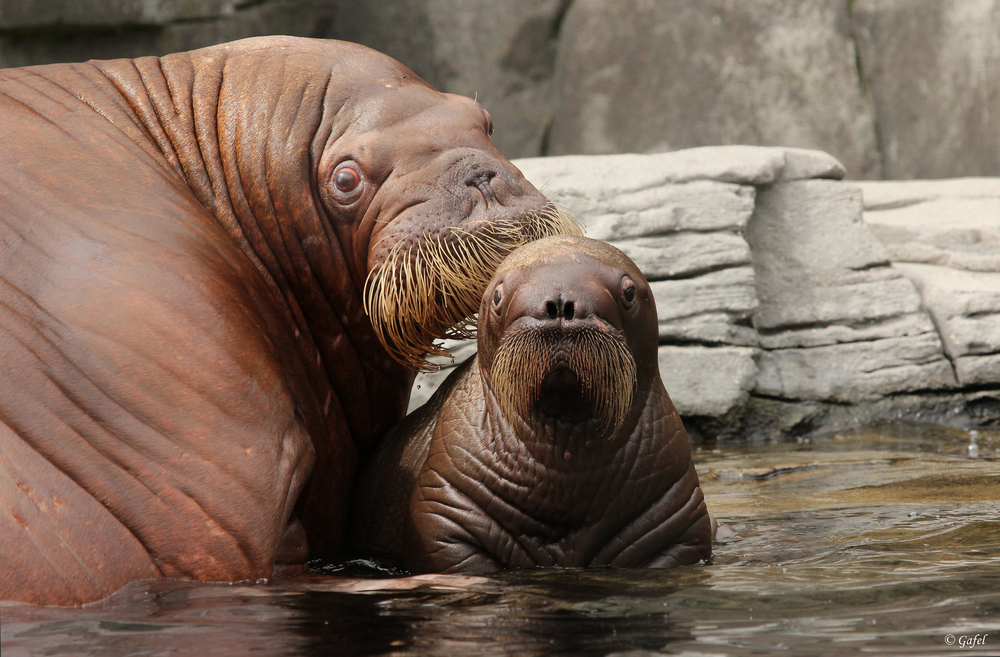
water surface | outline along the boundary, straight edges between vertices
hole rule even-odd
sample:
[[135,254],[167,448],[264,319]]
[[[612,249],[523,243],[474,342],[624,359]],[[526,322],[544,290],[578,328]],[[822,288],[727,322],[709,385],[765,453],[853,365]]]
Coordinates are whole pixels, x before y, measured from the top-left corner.
[[254,586],[156,582],[137,582],[105,600],[82,609],[0,606],[0,647],[3,655],[380,655],[384,654],[481,655],[845,655],[1000,655],[1000,432],[979,432],[977,458],[968,458],[968,432],[890,423],[812,443],[699,450],[695,455],[711,512],[741,535],[716,547],[713,564],[667,571],[576,570],[512,572],[490,577],[431,576],[381,579],[313,576]]

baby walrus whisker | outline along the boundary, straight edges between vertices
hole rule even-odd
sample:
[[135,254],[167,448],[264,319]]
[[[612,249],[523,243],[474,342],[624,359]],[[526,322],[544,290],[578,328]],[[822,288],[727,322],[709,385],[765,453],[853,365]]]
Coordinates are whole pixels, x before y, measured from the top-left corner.
[[365,469],[353,503],[352,542],[357,551],[400,559],[412,572],[487,572],[505,568],[610,566],[625,567],[669,567],[706,561],[711,555],[711,524],[683,425],[659,377],[657,356],[657,313],[649,285],[633,262],[607,243],[576,236],[544,238],[516,250],[502,262],[483,295],[479,311],[478,355],[457,369],[428,402],[392,430]]

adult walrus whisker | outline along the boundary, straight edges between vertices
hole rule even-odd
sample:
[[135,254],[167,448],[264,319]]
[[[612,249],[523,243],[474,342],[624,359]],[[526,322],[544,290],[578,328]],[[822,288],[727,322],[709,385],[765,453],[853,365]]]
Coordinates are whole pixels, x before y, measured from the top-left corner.
[[475,335],[471,322],[484,290],[496,268],[513,248],[548,235],[580,233],[579,225],[571,216],[553,207],[547,207],[516,220],[470,222],[469,226],[452,228],[444,235],[423,236],[414,247],[402,241],[396,244],[387,256],[381,268],[370,273],[365,285],[364,304],[376,332],[386,349],[398,359],[417,370],[434,371],[441,367],[427,360],[426,355],[449,356],[435,341],[442,337],[469,338]]

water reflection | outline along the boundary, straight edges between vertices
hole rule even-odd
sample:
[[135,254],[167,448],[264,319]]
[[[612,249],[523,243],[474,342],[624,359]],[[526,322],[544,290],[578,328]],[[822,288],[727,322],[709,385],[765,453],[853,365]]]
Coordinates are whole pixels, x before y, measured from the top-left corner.
[[0,645],[3,655],[246,655],[367,655],[400,654],[568,655],[645,654],[731,655],[755,654],[838,655],[859,652],[896,655],[956,654],[960,638],[988,634],[982,644],[959,654],[1000,655],[1000,432],[979,432],[980,457],[968,459],[968,433],[951,430],[922,430],[892,425],[812,444],[701,451],[697,457],[711,511],[731,524],[742,536],[717,548],[713,565],[660,572],[602,570],[513,572],[490,578],[441,576],[380,579],[313,576],[255,587],[167,582],[135,583],[104,601],[77,610],[0,606]]

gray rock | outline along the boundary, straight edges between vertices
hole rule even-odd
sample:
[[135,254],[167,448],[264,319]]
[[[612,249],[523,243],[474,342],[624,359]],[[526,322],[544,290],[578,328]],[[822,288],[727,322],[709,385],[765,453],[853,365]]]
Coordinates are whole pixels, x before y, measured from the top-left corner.
[[66,25],[107,26],[130,25],[160,25],[174,21],[198,19],[231,15],[235,13],[237,6],[245,3],[238,0],[19,0],[0,3],[0,29],[25,28]]
[[800,347],[812,347],[873,340],[882,338],[911,336],[934,332],[936,329],[927,312],[922,309],[916,312],[911,312],[879,321],[861,321],[854,323],[838,323],[761,333],[759,337],[760,346],[769,350]]
[[757,367],[754,360],[758,350],[738,347],[660,346],[658,356],[660,375],[674,404],[682,416],[722,416],[746,403],[757,373]]
[[761,333],[761,345],[768,349],[760,355],[756,393],[781,398],[857,403],[900,392],[954,387],[956,383],[951,364],[944,358],[941,343],[911,281],[888,263],[884,249],[862,221],[860,190],[852,185],[818,180],[778,184],[758,193],[756,209],[745,233],[752,250],[760,305],[753,322]]
[[752,250],[760,305],[754,319],[755,326],[762,330],[804,327],[820,324],[854,324],[893,317],[918,311],[921,301],[909,281],[891,267],[884,249],[863,223],[860,190],[852,185],[830,181],[814,180],[779,184],[759,192],[754,212],[745,234]]
[[852,20],[857,38],[861,67],[875,103],[886,178],[925,178],[1000,175],[1000,113],[998,109],[1000,78],[995,74],[1000,64],[1000,4],[994,0],[858,0],[852,3]]
[[746,408],[740,439],[755,442],[771,442],[795,439],[810,435],[828,435],[880,421],[904,421],[935,424],[960,428],[1000,428],[1000,398],[995,391],[963,392],[900,394],[880,398],[875,401],[845,404],[827,402],[787,401],[751,396]]
[[[5,38],[0,32],[0,67],[24,66],[38,64],[159,55],[195,49],[242,38],[272,34],[282,34],[311,37],[322,36],[323,26],[333,22],[333,10],[328,0],[271,0],[260,3],[218,3],[221,8],[232,6],[234,11],[224,10],[218,15],[206,15],[196,19],[181,18],[168,13],[163,16],[152,14],[148,21],[173,20],[162,24],[142,24],[131,22],[128,16],[95,14],[94,21],[112,21],[109,27],[94,27],[73,32],[63,26],[33,28],[32,32]],[[165,3],[158,5],[154,2],[149,6],[183,9],[182,5]],[[215,4],[207,3],[200,8],[207,12]],[[111,11],[115,5],[108,5],[107,10]],[[0,7],[7,6],[0,0]]]
[[756,345],[756,337],[749,328],[750,319],[757,306],[757,297],[752,266],[725,268],[693,278],[654,281],[649,284],[656,301],[660,340],[670,342],[682,342],[697,341],[709,343],[730,342],[752,346]]
[[475,97],[490,112],[496,128],[494,140],[500,150],[510,157],[541,155],[545,131],[551,119],[551,90],[558,26],[570,0],[506,0],[502,5],[464,0],[335,0],[338,12],[336,32],[329,36],[362,43],[393,56],[440,90]]
[[[959,368],[959,361],[965,356],[1000,356],[1000,272],[987,273],[963,271],[933,265],[899,264],[898,268],[913,280],[940,333],[946,353],[955,360],[960,382],[964,385],[991,383],[1000,383],[1000,367],[996,367],[996,358],[965,361]],[[988,363],[994,363],[992,370],[988,367]]]
[[914,336],[898,337],[818,347],[783,349],[762,352],[758,360],[759,372],[754,393],[790,400],[807,400],[855,403],[870,401],[901,392],[955,388],[957,384],[950,362],[943,357],[940,340],[934,332]]
[[566,189],[552,194],[554,201],[575,211],[583,217],[587,235],[597,239],[612,241],[683,231],[740,231],[745,225],[753,209],[754,187],[707,181],[696,181],[688,183],[659,185],[642,190],[597,198],[573,194]]
[[865,221],[884,245],[892,261],[933,264],[974,271],[1000,271],[1000,179],[962,179],[964,180],[865,183],[862,187],[865,198]]
[[723,232],[704,233],[684,232],[671,235],[648,237],[611,243],[628,255],[650,281],[682,277],[689,277],[728,267],[751,265],[751,253],[748,245],[741,235]]
[[707,180],[745,185],[763,185],[771,183],[814,178],[842,179],[846,171],[836,158],[824,152],[804,149],[733,145],[693,148],[664,153],[644,154],[631,153],[610,155],[597,159],[587,156],[565,156],[521,159],[514,162],[530,181],[541,188],[585,197],[602,193],[617,194],[626,191],[638,191],[671,183]]
[[1000,353],[983,356],[967,356],[955,358],[954,363],[956,374],[959,382],[964,386],[980,386],[984,385],[995,386],[1000,382]]
[[714,0],[710,2],[627,0],[576,0],[570,7],[562,27],[555,73],[555,117],[549,141],[550,154],[667,151],[709,144],[791,145],[829,151],[845,164],[852,177],[876,177],[879,171],[872,105],[861,90],[847,4],[838,0],[816,0],[809,2]]
[[[856,185],[863,190],[865,213],[911,206],[924,202],[940,199],[971,199],[1000,197],[1000,178],[959,178],[955,179],[902,181],[854,181]],[[866,222],[870,223],[870,218],[866,215]]]

